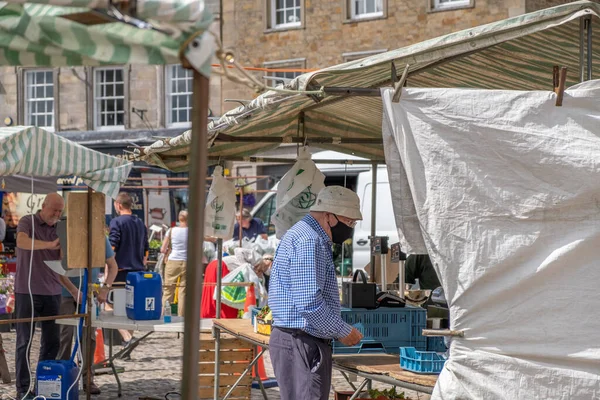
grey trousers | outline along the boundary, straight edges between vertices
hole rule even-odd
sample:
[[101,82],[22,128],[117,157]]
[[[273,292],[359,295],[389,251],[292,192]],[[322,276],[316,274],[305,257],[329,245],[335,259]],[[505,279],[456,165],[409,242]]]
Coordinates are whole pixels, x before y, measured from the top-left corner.
[[[60,360],[68,360],[70,359],[74,343],[74,337],[76,326],[60,325],[60,345],[57,357]],[[62,297],[60,308],[60,315],[66,315],[75,314],[76,306],[75,300],[71,297]],[[82,343],[80,343],[80,348],[85,360],[85,353],[86,349],[85,344],[85,328],[82,337]],[[95,332],[92,332],[92,355],[96,345]]]
[[330,345],[324,340],[316,338],[299,331],[295,332],[274,328],[270,336],[269,349],[271,360],[279,387],[281,400],[328,400],[332,376],[332,350]]

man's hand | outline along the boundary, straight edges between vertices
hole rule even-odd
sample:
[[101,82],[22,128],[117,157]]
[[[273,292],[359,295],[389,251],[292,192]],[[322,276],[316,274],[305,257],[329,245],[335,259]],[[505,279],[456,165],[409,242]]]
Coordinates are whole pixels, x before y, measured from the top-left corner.
[[359,343],[363,336],[356,328],[352,328],[352,329],[351,333],[347,336],[343,338],[339,339],[339,341],[343,344],[347,346],[353,346]]
[[97,299],[100,304],[102,304],[106,302],[109,291],[109,288],[105,286],[102,286],[98,292]]
[[46,242],[48,243],[48,250],[58,250],[61,248],[60,244],[60,240],[58,239],[55,240],[50,242]]

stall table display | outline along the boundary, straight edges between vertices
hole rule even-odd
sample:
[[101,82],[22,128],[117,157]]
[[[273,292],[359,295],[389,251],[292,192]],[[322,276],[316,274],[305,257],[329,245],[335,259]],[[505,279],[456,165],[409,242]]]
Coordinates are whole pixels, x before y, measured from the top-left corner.
[[[115,316],[110,312],[102,312],[98,319],[92,321],[92,327],[96,328],[111,329],[120,329],[131,330],[144,333],[145,334],[135,341],[134,345],[144,340],[154,332],[161,332],[184,333],[184,321],[182,317],[172,316],[172,323],[165,323],[161,320],[151,320],[137,321],[126,318],[128,317]],[[113,361],[127,350],[123,349],[118,352],[113,354],[113,344],[112,335],[108,335],[109,354],[107,359],[93,366],[94,370],[109,367],[116,379],[118,390],[118,396],[121,397],[121,384],[119,378],[117,369]],[[55,323],[62,325],[78,326],[80,320],[76,318],[59,319]],[[212,328],[212,320],[200,320],[200,332],[205,333],[210,332]]]
[[[399,355],[378,354],[374,355],[335,355],[333,359],[333,368],[338,370],[347,378],[348,373],[357,375],[365,380],[356,388],[352,399],[356,398],[369,382],[376,381],[407,389],[431,394],[437,380],[437,375],[422,375],[403,370],[400,366]],[[214,319],[213,327],[216,343],[220,342],[222,333],[240,339],[256,346],[261,346],[263,349],[241,374],[246,374],[251,371],[255,363],[269,345],[269,337],[254,332],[251,321],[247,319]],[[263,398],[268,399],[267,395],[262,386]],[[232,397],[223,397],[221,400],[225,400]],[[219,372],[217,367],[215,373]],[[236,387],[235,382],[232,388]]]

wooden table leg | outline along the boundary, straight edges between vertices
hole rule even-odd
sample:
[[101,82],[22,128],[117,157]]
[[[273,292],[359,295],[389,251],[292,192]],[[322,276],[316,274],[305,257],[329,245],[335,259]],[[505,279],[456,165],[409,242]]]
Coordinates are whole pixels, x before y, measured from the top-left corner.
[[5,351],[3,347],[3,343],[1,333],[0,336],[0,376],[2,380],[2,382],[6,384],[11,382],[11,379],[9,370],[5,355]]

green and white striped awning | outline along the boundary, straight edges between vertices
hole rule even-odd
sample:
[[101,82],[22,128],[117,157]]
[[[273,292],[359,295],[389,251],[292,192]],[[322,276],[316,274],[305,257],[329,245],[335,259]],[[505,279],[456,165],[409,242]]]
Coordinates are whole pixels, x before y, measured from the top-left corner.
[[14,175],[41,177],[46,176],[54,177],[68,175],[80,176],[86,185],[113,198],[118,194],[120,187],[127,179],[133,164],[123,159],[101,153],[84,147],[40,128],[28,126],[0,128],[0,177]]
[[[49,66],[54,67],[84,65],[129,64],[168,64],[180,62],[180,51],[186,55],[189,41],[205,32],[211,22],[211,15],[205,8],[204,0],[140,0],[129,2],[102,0],[35,0],[25,3],[19,0],[0,1],[0,65],[27,66]],[[210,56],[198,70],[206,76],[210,73]]]
[[[439,37],[396,50],[302,75],[291,82],[285,89],[300,90],[317,90],[322,87],[367,88],[391,87],[392,76],[391,67],[394,63],[398,78],[409,64],[408,87],[449,87],[526,90],[553,90],[553,66],[568,66],[567,86],[580,82],[582,75],[587,77],[587,31],[583,28],[584,20],[589,18],[593,33],[590,57],[592,64],[590,75],[594,78],[600,77],[600,43],[599,26],[600,4],[589,1],[579,1],[523,15]],[[345,152],[372,159],[384,159],[381,137],[382,105],[380,97],[347,96],[328,94],[318,102],[306,95],[268,91],[246,105],[231,111],[209,125],[209,156],[228,158],[246,157],[277,146],[272,143],[227,142],[219,139],[219,135],[242,137],[303,137],[311,144],[311,138],[332,138],[332,144],[319,144],[318,147]],[[188,169],[190,135],[166,141],[160,141],[140,151],[140,156],[149,162],[177,171]],[[376,143],[336,143],[337,139],[373,139]]]

